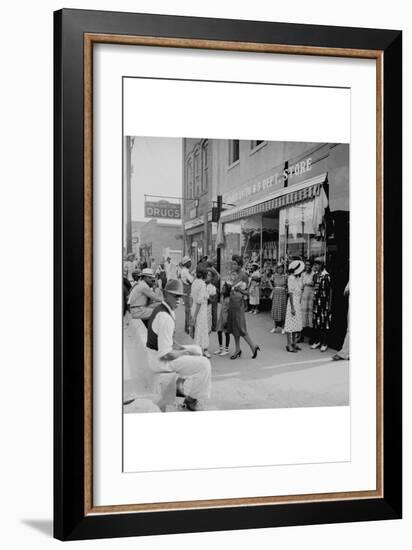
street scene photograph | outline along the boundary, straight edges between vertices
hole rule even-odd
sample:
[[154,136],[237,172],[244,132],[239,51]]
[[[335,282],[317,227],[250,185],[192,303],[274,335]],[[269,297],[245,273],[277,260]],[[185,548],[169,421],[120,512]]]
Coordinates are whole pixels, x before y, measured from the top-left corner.
[[350,214],[349,203],[349,144],[227,139],[125,136],[123,144],[123,249],[122,255],[123,305],[123,414],[179,412],[198,413],[204,411],[348,406],[350,402],[349,303]]

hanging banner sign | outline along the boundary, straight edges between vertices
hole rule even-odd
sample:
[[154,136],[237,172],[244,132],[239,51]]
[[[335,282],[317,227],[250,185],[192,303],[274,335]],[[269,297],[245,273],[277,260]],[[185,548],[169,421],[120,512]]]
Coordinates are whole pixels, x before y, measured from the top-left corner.
[[145,201],[145,217],[149,218],[172,219],[181,219],[181,205],[178,203],[169,203],[171,202],[160,200],[162,201]]

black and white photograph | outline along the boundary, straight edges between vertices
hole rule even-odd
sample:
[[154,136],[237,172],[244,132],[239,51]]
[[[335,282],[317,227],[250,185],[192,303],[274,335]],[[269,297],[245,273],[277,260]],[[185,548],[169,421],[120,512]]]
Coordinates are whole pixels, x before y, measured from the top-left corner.
[[208,411],[350,406],[349,259],[350,255],[349,144],[317,142],[172,137],[149,137],[132,135],[123,138],[123,239],[122,262],[123,286],[123,409],[125,414],[178,412],[199,414]]

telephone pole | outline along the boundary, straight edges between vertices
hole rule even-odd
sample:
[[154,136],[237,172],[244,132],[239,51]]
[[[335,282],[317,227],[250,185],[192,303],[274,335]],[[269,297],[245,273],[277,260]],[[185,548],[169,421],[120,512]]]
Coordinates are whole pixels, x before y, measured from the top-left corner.
[[[217,198],[217,219],[218,223],[219,223],[222,210],[222,206],[223,204],[222,199],[222,195],[218,195]],[[219,273],[221,273],[221,249],[220,245],[217,249],[216,264],[217,262],[216,268]]]
[[131,192],[132,166],[131,157],[134,140],[134,138],[130,136],[127,136],[125,142],[125,175],[126,209],[126,253],[128,254],[132,252],[132,221]]

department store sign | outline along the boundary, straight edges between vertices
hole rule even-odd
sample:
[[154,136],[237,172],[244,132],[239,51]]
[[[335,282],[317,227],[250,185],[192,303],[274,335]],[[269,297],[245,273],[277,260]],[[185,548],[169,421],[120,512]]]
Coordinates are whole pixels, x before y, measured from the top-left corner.
[[224,195],[224,202],[228,204],[236,204],[259,194],[267,193],[284,187],[286,181],[293,183],[293,179],[306,173],[311,171],[312,167],[312,158],[311,157],[292,165],[286,169],[274,173],[240,188],[232,191]]

